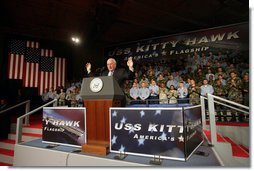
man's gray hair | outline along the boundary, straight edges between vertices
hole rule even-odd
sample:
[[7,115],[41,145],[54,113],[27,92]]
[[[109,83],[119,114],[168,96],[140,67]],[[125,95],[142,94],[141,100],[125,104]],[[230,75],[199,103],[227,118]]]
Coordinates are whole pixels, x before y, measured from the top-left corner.
[[117,64],[116,60],[114,58],[110,58],[106,61],[111,61],[116,64]]

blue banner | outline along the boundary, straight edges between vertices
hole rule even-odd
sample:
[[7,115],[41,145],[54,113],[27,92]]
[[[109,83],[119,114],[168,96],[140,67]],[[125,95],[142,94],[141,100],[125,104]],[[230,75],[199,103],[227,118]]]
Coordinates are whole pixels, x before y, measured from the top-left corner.
[[223,55],[232,55],[239,54],[245,57],[246,55],[246,60],[248,60],[249,54],[249,23],[242,23],[226,26],[218,27],[178,34],[152,38],[119,44],[104,48],[104,58],[108,60],[108,57],[114,57],[117,61],[119,65],[126,66],[126,63],[128,56],[132,56],[136,63],[150,62],[169,61],[177,64],[177,60],[182,60],[186,58],[192,58],[195,53],[199,54],[203,53],[207,55],[211,52],[216,56],[220,53]]
[[111,128],[110,135],[111,139],[110,150],[112,152],[132,154],[146,156],[160,156],[161,158],[165,158],[179,160],[185,160],[185,154],[184,150],[185,146],[183,122],[183,113],[182,108],[111,108],[110,113]]
[[169,159],[186,161],[197,148],[202,144],[203,140],[201,117],[201,107],[199,106],[171,108],[110,108],[110,123],[111,127],[110,134],[111,139],[110,142],[110,152],[123,153],[150,157],[159,156],[162,158]]

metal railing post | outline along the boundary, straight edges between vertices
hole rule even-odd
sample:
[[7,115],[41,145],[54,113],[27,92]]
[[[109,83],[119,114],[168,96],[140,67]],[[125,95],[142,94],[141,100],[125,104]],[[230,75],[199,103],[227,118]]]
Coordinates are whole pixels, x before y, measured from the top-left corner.
[[208,95],[208,109],[210,121],[210,125],[211,137],[211,144],[213,145],[217,143],[217,133],[216,126],[215,113],[214,104],[214,100],[213,95],[212,97],[209,93]]
[[23,122],[23,118],[19,118],[17,119],[16,132],[16,144],[20,143],[22,140],[22,135],[21,137],[22,132]]
[[[25,113],[28,113],[30,110],[30,99],[26,104]],[[26,116],[25,118],[24,125],[27,126],[31,123],[29,121],[29,116]]]
[[57,100],[53,103],[53,107],[59,106],[58,105],[58,101]]
[[[16,143],[20,143],[22,139],[22,134],[23,120],[30,116],[32,114],[42,109],[44,108],[42,107],[45,107],[56,102],[57,101],[56,99],[54,100],[49,102],[31,111],[30,111],[23,115],[18,118],[17,119],[16,134]],[[27,110],[30,110],[30,102],[27,106]]]
[[205,98],[202,96],[200,96],[201,108],[202,122],[202,126],[204,130],[206,127],[206,122],[205,107]]

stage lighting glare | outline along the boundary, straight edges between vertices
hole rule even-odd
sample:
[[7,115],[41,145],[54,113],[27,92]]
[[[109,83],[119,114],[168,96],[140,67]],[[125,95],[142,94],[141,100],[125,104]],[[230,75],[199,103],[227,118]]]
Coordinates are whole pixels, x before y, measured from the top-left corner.
[[80,43],[80,39],[76,37],[72,37],[71,39],[73,42],[77,44]]

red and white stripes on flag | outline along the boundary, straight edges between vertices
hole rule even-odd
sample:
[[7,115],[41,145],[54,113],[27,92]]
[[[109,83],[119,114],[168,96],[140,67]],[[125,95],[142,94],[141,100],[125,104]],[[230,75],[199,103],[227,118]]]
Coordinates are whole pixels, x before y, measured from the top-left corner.
[[65,58],[55,58],[55,63],[54,78],[54,89],[58,86],[63,86],[64,88],[65,84],[65,78],[66,62]]
[[[38,87],[38,81],[39,77],[38,79],[39,69],[39,58],[38,54],[37,54],[33,52],[29,53],[26,53],[26,57],[25,55],[26,61],[24,65],[24,69],[23,72],[24,72],[23,81],[23,86],[26,87]],[[27,41],[26,47],[31,49],[31,51],[36,50],[38,51],[39,49],[39,43],[37,42],[31,41]]]
[[[55,89],[59,86],[65,86],[65,72],[66,62],[65,58],[61,58],[53,57],[53,50],[43,49],[41,51],[41,56],[44,58],[53,58],[53,60],[49,59],[50,60],[45,59],[46,63],[45,61],[42,65],[41,63],[40,80],[39,91],[39,95],[42,95],[45,89],[51,89],[49,88]],[[52,60],[52,65],[54,66],[51,66],[51,62]]]
[[8,79],[22,79],[23,73],[24,59],[24,55],[16,54],[11,54],[13,53],[9,54],[8,63]]
[[42,96],[42,94],[46,88],[51,88],[55,89],[59,86],[60,87],[65,86],[65,81],[66,59],[64,58],[54,57],[53,50],[47,49],[39,49],[39,42],[33,41],[15,40],[11,40],[9,45],[10,45],[9,53],[8,58],[8,79],[19,79],[23,81],[23,87],[38,87],[38,94]]
[[25,65],[24,70],[25,76],[24,74],[25,78],[23,80],[24,87],[38,87],[38,78],[39,68],[39,64],[37,63],[32,63],[26,62]]

